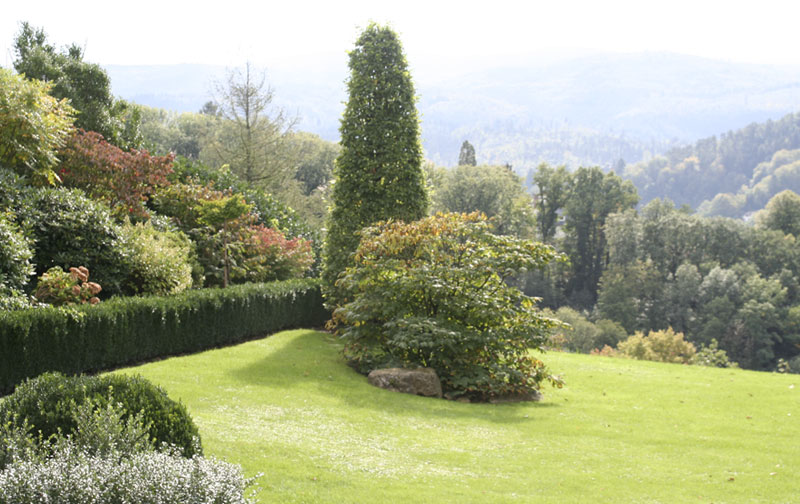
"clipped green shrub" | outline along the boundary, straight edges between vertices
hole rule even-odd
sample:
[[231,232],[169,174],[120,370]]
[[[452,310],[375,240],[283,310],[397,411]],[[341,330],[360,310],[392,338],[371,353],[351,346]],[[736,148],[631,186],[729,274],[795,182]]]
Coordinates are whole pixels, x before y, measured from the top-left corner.
[[115,297],[94,306],[82,305],[66,308],[46,307],[42,308],[0,312],[0,392],[10,390],[24,379],[49,371],[58,371],[69,374],[100,370],[170,355],[189,353],[239,342],[291,327],[319,327],[330,317],[323,307],[318,281],[311,279],[296,279],[266,284],[243,284],[224,289],[207,289],[189,290],[171,296]]
[[136,294],[170,295],[184,291],[192,286],[192,264],[193,246],[190,240],[181,232],[159,231],[150,222],[134,224],[128,222],[121,227],[119,242],[123,249],[129,251],[126,268],[128,275],[124,284],[124,291]]
[[104,408],[109,404],[118,405],[125,413],[123,420],[141,413],[141,420],[146,427],[149,440],[156,448],[164,443],[176,446],[185,456],[190,457],[201,451],[198,430],[184,406],[168,398],[165,391],[139,376],[112,375],[96,376],[65,376],[59,373],[45,373],[35,378],[27,380],[0,404],[0,421],[21,425],[25,424],[36,434],[40,433],[44,441],[58,435],[71,435],[77,431],[80,406],[89,401],[98,408]]
[[[56,451],[72,445],[93,455],[129,457],[133,454],[155,449],[149,437],[147,428],[142,420],[144,411],[131,415],[120,402],[104,401],[105,405],[99,404],[97,400],[89,398],[74,407],[75,429],[65,434],[62,430],[56,435],[45,437],[41,432],[33,433],[34,429],[26,419],[18,420],[19,415],[12,415],[11,421],[0,421],[0,472],[8,465],[22,461],[44,461]],[[179,449],[169,445],[161,445],[160,450],[178,453]]]
[[499,396],[526,395],[539,388],[544,380],[560,387],[561,381],[550,373],[543,362],[531,355],[531,350],[542,350],[556,321],[542,316],[535,306],[535,301],[505,282],[522,270],[539,268],[558,255],[551,247],[507,236],[494,236],[485,215],[473,214],[441,214],[409,223],[388,221],[364,229],[354,260],[355,265],[347,269],[337,285],[351,301],[336,309],[333,316],[337,332],[345,342],[344,355],[354,367],[364,373],[383,367],[430,367],[436,371],[448,396],[484,400]]

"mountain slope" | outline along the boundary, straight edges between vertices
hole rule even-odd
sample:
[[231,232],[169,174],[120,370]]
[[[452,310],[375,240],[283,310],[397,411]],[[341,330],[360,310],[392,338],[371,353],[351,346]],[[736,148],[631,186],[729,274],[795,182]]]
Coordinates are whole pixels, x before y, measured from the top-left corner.
[[[795,110],[800,102],[800,67],[737,64],[671,54],[599,54],[557,59],[534,56],[494,66],[485,63],[444,76],[429,68],[412,70],[420,100],[423,142],[427,157],[440,165],[454,165],[462,142],[466,139],[475,145],[479,162],[510,163],[522,173],[544,160],[556,164],[612,166],[620,157],[629,162],[645,160],[673,145],[745,126],[752,122],[778,118]],[[346,95],[344,81],[348,73],[344,58],[327,55],[269,69],[268,78],[274,87],[276,103],[300,116],[299,128],[332,140],[338,139],[338,122]],[[126,99],[149,105],[184,111],[197,111],[210,97],[211,80],[224,78],[224,68],[198,65],[134,67],[107,66],[116,93]]]

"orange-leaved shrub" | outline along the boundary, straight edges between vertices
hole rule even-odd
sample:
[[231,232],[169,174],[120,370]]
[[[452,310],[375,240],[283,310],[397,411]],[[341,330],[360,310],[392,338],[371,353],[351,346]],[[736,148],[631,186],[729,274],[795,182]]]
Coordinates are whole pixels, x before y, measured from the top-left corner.
[[69,268],[69,272],[64,272],[60,266],[52,267],[40,277],[34,295],[39,301],[56,306],[79,304],[96,304],[100,302],[97,295],[103,288],[95,282],[89,282],[89,270],[83,266]]

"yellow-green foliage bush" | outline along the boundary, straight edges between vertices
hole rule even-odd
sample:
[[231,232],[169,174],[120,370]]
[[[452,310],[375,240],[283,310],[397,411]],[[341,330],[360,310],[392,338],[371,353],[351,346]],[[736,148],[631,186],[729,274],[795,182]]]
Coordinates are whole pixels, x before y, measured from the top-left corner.
[[696,352],[696,347],[690,342],[685,341],[683,333],[677,333],[671,328],[659,331],[651,331],[645,337],[641,332],[637,332],[624,341],[619,343],[617,349],[620,354],[634,359],[687,364],[691,363]]
[[159,231],[149,223],[127,224],[120,228],[120,242],[130,254],[127,258],[128,266],[128,277],[124,286],[125,290],[135,294],[171,295],[184,291],[192,286],[192,267],[191,258],[194,253],[191,241],[181,232]]

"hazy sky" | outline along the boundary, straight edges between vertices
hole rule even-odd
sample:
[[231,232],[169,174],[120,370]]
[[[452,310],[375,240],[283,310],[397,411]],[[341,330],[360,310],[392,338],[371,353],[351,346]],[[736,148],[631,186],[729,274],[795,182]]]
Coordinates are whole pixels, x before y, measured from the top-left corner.
[[236,66],[247,60],[266,67],[283,66],[309,55],[330,54],[331,59],[344,61],[361,27],[370,21],[387,22],[400,34],[411,66],[435,68],[445,63],[463,67],[471,60],[504,60],[519,54],[545,52],[561,47],[620,52],[666,51],[740,62],[800,64],[797,37],[800,2],[789,0],[777,1],[631,0],[425,1],[331,0],[316,2],[284,0],[280,2],[229,0],[212,2],[159,0],[116,1],[10,0],[4,3],[0,20],[0,65],[8,67],[12,61],[11,44],[22,20],[44,29],[58,46],[74,42],[86,47],[86,60],[102,64],[146,64],[209,63]]

